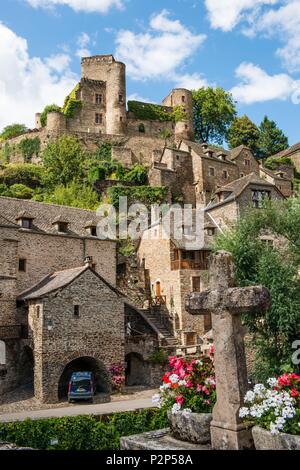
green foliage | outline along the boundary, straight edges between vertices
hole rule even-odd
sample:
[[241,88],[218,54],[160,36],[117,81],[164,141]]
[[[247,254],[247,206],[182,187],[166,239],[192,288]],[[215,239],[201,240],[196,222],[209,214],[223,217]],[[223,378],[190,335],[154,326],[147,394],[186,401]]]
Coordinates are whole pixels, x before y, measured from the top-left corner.
[[292,160],[288,157],[282,157],[278,158],[270,157],[271,158],[267,158],[264,162],[264,166],[269,169],[275,171],[273,170],[277,170],[280,166],[287,165],[291,165],[292,167],[293,163]]
[[[49,203],[81,208],[96,210],[99,204],[98,196],[91,186],[84,185],[84,184],[73,181],[66,186],[62,185],[56,186],[50,194],[45,194],[43,197],[43,201]],[[41,201],[41,195],[38,195],[37,200]]]
[[144,185],[147,183],[148,175],[148,171],[147,169],[144,165],[138,164],[134,165],[127,173],[126,172],[123,178],[124,181],[132,182],[137,184]]
[[120,239],[122,240],[119,240],[118,251],[121,255],[128,257],[134,254],[135,253],[135,249],[134,242],[129,238],[125,239],[127,240]]
[[276,154],[288,148],[288,138],[286,137],[281,129],[279,129],[275,121],[269,120],[267,116],[265,116],[259,128],[260,134],[258,142],[259,151],[258,152],[258,156],[261,158],[265,158]]
[[[300,260],[300,241],[299,237],[300,225],[300,195],[295,198],[284,201],[270,203],[260,210],[251,210],[239,220],[234,228],[216,239],[214,249],[225,249],[233,254],[236,265],[237,280],[240,286],[264,284],[269,290],[272,298],[272,306],[265,314],[245,315],[244,321],[249,330],[253,335],[253,341],[257,351],[257,355],[255,363],[255,379],[264,380],[269,376],[279,374],[283,366],[291,365],[291,358],[293,353],[292,346],[293,341],[300,338],[300,280],[298,275]],[[260,240],[260,234],[266,230],[278,237],[283,237],[280,243],[272,247]]]
[[0,135],[0,140],[6,140],[16,137],[25,133],[28,131],[27,127],[23,124],[12,124],[5,127]]
[[69,118],[74,117],[76,111],[82,107],[82,103],[81,101],[77,99],[77,92],[78,92],[80,88],[80,84],[77,84],[76,86],[69,95],[65,98],[64,105],[62,109],[62,111],[68,119]]
[[26,446],[41,450],[119,450],[121,437],[163,428],[167,427],[167,420],[166,413],[156,409],[149,409],[135,412],[119,413],[108,416],[85,416],[56,418],[37,420],[27,420],[20,422],[0,423],[0,440],[14,443],[20,446]]
[[82,148],[79,141],[74,137],[65,135],[54,141],[49,142],[43,152],[43,162],[45,170],[46,170],[45,183],[48,188],[52,188],[58,185],[62,185],[66,186],[74,180],[78,181],[83,178],[84,173],[83,166],[86,158],[86,154]]
[[37,156],[39,155],[41,142],[39,137],[34,137],[36,138],[26,138],[21,141],[18,145],[18,147],[23,157],[25,163],[30,163],[34,155]]
[[159,364],[163,364],[161,365],[167,364],[168,360],[168,354],[165,349],[160,348],[156,350],[155,350],[153,354],[149,357],[149,359],[152,363]]
[[222,144],[227,134],[227,132],[236,115],[236,107],[232,95],[221,88],[204,87],[197,90],[193,90],[193,107],[195,134],[196,141]]
[[155,120],[163,122],[166,121],[171,121],[176,122],[184,120],[186,116],[181,107],[179,106],[174,107],[173,112],[168,112],[164,111],[165,107],[164,106],[150,103],[145,103],[137,101],[128,101],[128,110],[134,114],[135,119],[146,120]]
[[11,150],[10,145],[6,142],[2,147],[0,150],[0,163],[4,164],[9,163],[11,154]]
[[45,175],[45,171],[43,167],[37,165],[26,163],[10,164],[3,168],[0,172],[0,182],[4,183],[5,185],[10,186],[16,184],[22,184],[30,188],[34,189],[41,186]]
[[119,201],[119,197],[124,196],[128,197],[128,204],[136,203],[151,204],[155,203],[159,204],[166,201],[168,193],[168,188],[166,187],[135,186],[130,187],[120,186],[122,185],[109,188],[107,192],[112,204],[116,207],[118,207]]
[[235,118],[230,127],[228,131],[228,136],[227,138],[230,148],[234,148],[239,146],[244,145],[248,147],[253,151],[255,155],[257,154],[259,142],[260,132],[256,125],[250,120],[248,116],[244,115],[245,116]]
[[3,190],[2,194],[0,195],[14,198],[25,199],[30,199],[32,198],[34,194],[34,190],[22,184],[15,184],[11,186],[6,188],[6,190]]
[[41,114],[40,119],[42,128],[43,127],[45,127],[47,123],[47,116],[49,112],[55,112],[53,111],[60,112],[62,111],[60,107],[58,105],[54,104],[51,105],[48,105],[46,106]]

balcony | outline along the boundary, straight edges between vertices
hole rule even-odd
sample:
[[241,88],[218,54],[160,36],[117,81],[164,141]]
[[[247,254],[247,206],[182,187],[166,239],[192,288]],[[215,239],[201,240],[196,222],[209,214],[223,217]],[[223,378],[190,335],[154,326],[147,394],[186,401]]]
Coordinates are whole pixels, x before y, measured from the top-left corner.
[[179,260],[171,261],[171,270],[207,270],[208,268],[208,260],[198,261],[186,259],[187,260]]
[[17,339],[21,338],[22,334],[22,329],[21,325],[1,325],[0,328],[0,340],[11,339]]

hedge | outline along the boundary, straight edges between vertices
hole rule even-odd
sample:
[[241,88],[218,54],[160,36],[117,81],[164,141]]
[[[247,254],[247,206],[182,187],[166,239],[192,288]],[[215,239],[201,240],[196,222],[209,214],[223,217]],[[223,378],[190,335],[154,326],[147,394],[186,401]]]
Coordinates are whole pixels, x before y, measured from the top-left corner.
[[0,423],[0,441],[10,442],[20,446],[24,446],[42,450],[115,450],[119,449],[121,437],[159,429],[167,427],[167,420],[166,413],[157,409],[148,409],[141,411],[118,413],[107,416],[84,416],[55,418],[36,420],[32,420],[28,419],[22,422]]

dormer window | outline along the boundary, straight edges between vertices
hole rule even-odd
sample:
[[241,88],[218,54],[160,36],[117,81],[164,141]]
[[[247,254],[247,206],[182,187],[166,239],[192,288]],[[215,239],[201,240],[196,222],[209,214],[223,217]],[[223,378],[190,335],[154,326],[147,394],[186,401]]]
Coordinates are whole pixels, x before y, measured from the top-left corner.
[[213,227],[208,227],[206,230],[208,236],[214,236],[215,234],[215,228]]
[[62,216],[59,216],[53,221],[52,226],[53,224],[57,231],[57,232],[62,233],[67,233],[68,231],[68,227],[69,223],[65,220],[64,219]]
[[24,211],[20,213],[16,219],[20,226],[25,229],[32,229],[33,225],[33,221],[34,219],[30,214],[25,211]]
[[244,161],[244,165],[250,167],[250,160],[249,159],[245,159]]
[[97,237],[97,226],[96,222],[92,221],[88,221],[85,225],[85,230],[86,228],[87,232],[90,236]]

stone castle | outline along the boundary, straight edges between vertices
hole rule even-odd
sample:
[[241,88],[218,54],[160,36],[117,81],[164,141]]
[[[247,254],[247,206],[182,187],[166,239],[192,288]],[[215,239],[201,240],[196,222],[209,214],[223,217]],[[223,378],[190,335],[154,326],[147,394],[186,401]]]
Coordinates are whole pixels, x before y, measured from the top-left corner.
[[[169,201],[201,206],[205,209],[204,242],[192,250],[184,240],[149,239],[142,237],[136,248],[135,261],[117,257],[116,242],[99,240],[96,233],[97,217],[93,211],[0,197],[0,354],[0,394],[33,380],[35,397],[42,402],[54,402],[64,396],[71,371],[84,369],[93,371],[97,379],[98,392],[108,392],[110,388],[108,373],[111,363],[126,363],[127,385],[156,385],[161,375],[160,363],[153,360],[153,355],[161,346],[168,352],[197,353],[211,333],[211,316],[194,317],[185,310],[185,296],[191,292],[200,292],[207,287],[208,261],[214,236],[227,230],[249,205],[259,209],[264,199],[282,199],[292,195],[293,168],[285,166],[273,172],[260,165],[249,148],[242,146],[230,151],[194,142],[191,90],[174,89],[161,105],[138,102],[126,102],[126,88],[125,65],[115,60],[112,55],[82,58],[82,78],[67,100],[74,106],[71,114],[57,111],[48,113],[46,125],[42,127],[40,114],[36,114],[36,128],[7,142],[12,148],[25,138],[40,138],[42,150],[48,141],[65,134],[77,136],[86,149],[95,149],[103,142],[112,142],[112,157],[128,167],[140,162],[147,165],[149,185],[169,187]],[[21,162],[22,156],[13,152],[9,162]],[[265,241],[272,244],[272,236],[265,234]],[[35,155],[33,163],[40,163],[40,155]],[[299,149],[295,147],[290,152],[297,155]]]

